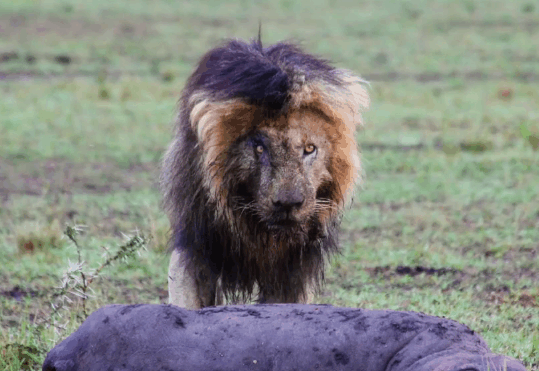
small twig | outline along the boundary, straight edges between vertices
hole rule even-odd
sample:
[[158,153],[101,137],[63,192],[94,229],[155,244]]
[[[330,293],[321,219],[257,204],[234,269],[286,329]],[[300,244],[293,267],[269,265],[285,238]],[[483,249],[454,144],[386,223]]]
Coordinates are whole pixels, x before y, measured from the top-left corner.
[[[75,238],[76,234],[80,232],[81,227],[74,226],[76,227],[67,226],[65,233],[69,239],[73,242],[76,248],[78,259],[79,266],[83,267],[82,266],[83,264],[81,256],[81,250],[80,246]],[[82,280],[81,284],[82,300],[82,304],[84,317],[88,317],[86,305],[86,301],[87,297],[86,293],[90,282],[87,281],[84,271],[80,268],[79,272]]]

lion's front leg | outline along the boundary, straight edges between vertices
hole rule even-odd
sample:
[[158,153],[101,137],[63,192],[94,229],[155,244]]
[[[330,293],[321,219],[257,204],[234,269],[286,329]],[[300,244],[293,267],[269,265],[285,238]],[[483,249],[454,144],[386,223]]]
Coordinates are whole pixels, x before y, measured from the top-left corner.
[[217,278],[211,273],[210,269],[188,259],[185,253],[175,248],[172,253],[169,266],[168,281],[169,303],[181,307],[188,309],[197,309],[222,303],[221,296],[221,292],[217,293]]
[[315,293],[315,287],[312,285],[307,285],[306,290],[304,295],[300,296],[300,298],[299,303],[306,304],[310,304],[314,303]]
[[313,304],[316,291],[315,285],[309,283],[305,285],[301,294],[290,293],[280,294],[270,294],[261,292],[258,298],[258,302],[267,304],[276,303],[290,303]]

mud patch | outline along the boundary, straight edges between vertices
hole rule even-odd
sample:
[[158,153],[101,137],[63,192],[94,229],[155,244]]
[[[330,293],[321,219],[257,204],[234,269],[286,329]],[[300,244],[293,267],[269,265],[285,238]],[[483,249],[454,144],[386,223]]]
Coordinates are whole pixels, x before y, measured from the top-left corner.
[[5,63],[13,61],[17,61],[19,58],[18,54],[15,52],[3,52],[5,53],[0,53],[0,63]]
[[539,27],[539,22],[530,20],[515,21],[505,20],[490,20],[486,19],[484,20],[457,20],[451,21],[437,25],[438,28],[442,30],[448,30],[457,28],[466,29],[472,28],[489,29],[516,29],[533,30]]
[[489,287],[492,291],[484,293],[479,293],[481,299],[485,301],[493,304],[497,306],[508,304],[515,306],[520,306],[526,308],[539,308],[539,297],[528,293],[512,294],[508,287],[501,286],[499,287]]
[[1,31],[3,37],[16,40],[21,38],[36,37],[43,37],[49,35],[61,36],[64,39],[80,39],[86,36],[91,37],[97,37],[111,33],[118,37],[126,37],[130,38],[134,37],[141,38],[155,34],[149,23],[138,19],[134,20],[124,19],[119,23],[117,18],[109,17],[102,17],[99,23],[80,18],[65,18],[57,16],[42,17],[26,15],[6,15],[0,17]]
[[62,65],[68,65],[72,62],[72,58],[68,55],[58,55],[54,57],[55,62]]
[[460,151],[475,153],[480,153],[494,149],[494,143],[490,141],[472,140],[465,140],[455,143],[445,142],[438,138],[431,143],[419,143],[412,145],[406,145],[386,143],[376,142],[364,142],[359,145],[362,151],[381,151],[379,152],[387,151],[400,152],[421,151],[432,150],[441,151],[449,155],[453,155]]
[[405,266],[399,266],[395,269],[395,273],[399,275],[415,276],[420,274],[441,276],[448,274],[453,274],[461,271],[451,268],[440,268],[438,269],[430,267],[418,266],[413,267]]
[[520,295],[516,301],[516,303],[517,303],[524,307],[539,307],[539,305],[537,297],[533,295],[524,293]]
[[21,60],[24,60],[26,63],[31,64],[35,63],[37,59],[34,55],[30,54],[26,54],[23,59],[23,56],[16,52],[3,52],[5,53],[0,53],[0,64],[3,63],[13,62]]
[[414,150],[423,150],[427,147],[425,144],[421,143],[413,145],[407,145],[389,144],[373,142],[367,142],[359,144],[362,150],[373,151],[377,150],[380,151],[387,151],[406,152]]
[[[407,81],[414,81],[422,84],[435,83],[454,80],[459,78],[469,82],[501,81],[514,80],[520,82],[526,83],[539,81],[539,74],[531,71],[522,71],[512,74],[492,73],[488,73],[481,71],[465,71],[443,72],[425,72],[409,73],[397,71],[380,73],[374,72],[362,74],[363,78],[370,82],[385,82],[389,83]],[[99,75],[99,71],[91,72],[77,70],[66,73],[48,73],[32,70],[19,70],[15,72],[0,72],[0,80],[17,80],[29,78],[42,79],[57,79],[83,77],[88,77],[97,78]],[[136,77],[147,77],[149,73],[140,72],[118,71],[111,71],[108,76],[111,74],[118,78],[125,76]],[[158,63],[162,61],[169,61],[171,58],[158,59],[160,58],[152,58],[153,63]],[[86,62],[80,58],[71,57],[83,66]],[[50,56],[39,56],[45,58],[49,58]],[[54,60],[58,56],[51,56]],[[437,90],[438,95],[442,90]],[[36,60],[32,58],[32,63]],[[189,62],[195,62],[195,60]]]
[[442,276],[452,274],[462,273],[461,271],[453,268],[438,268],[419,266],[412,267],[408,266],[399,266],[395,267],[385,266],[379,266],[371,268],[366,268],[364,269],[373,275],[394,276],[410,276],[414,277],[418,275],[423,274],[429,276]]
[[429,72],[407,73],[395,71],[384,73],[366,73],[361,75],[368,81],[377,82],[397,82],[411,80],[421,83],[432,83],[455,79],[458,78],[468,81],[488,81],[505,80],[509,78],[524,82],[539,81],[539,74],[529,71],[520,72],[510,75],[499,73],[487,73],[478,70],[476,71],[455,71],[447,73],[448,72]]
[[17,301],[22,301],[25,297],[29,297],[34,298],[38,296],[38,292],[36,291],[23,289],[18,286],[14,286],[11,290],[0,291],[0,295],[9,298],[13,299]]
[[0,194],[5,198],[13,194],[32,195],[42,195],[46,193],[59,194],[84,193],[93,193],[102,194],[122,190],[127,191],[158,186],[157,182],[159,167],[157,163],[134,164],[128,168],[124,168],[112,163],[75,163],[63,160],[52,160],[29,162],[13,162],[0,160]]

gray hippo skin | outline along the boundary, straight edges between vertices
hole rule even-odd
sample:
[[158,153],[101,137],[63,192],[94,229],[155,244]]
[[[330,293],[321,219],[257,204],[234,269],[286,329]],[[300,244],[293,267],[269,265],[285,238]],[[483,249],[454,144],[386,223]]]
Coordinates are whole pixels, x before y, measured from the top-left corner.
[[526,371],[522,364],[511,358],[490,353],[485,341],[467,327],[454,321],[413,312],[379,311],[335,307],[327,305],[278,304],[264,305],[211,307],[193,311],[169,305],[112,305],[97,310],[71,335],[55,347],[47,356],[42,371],[106,371],[119,370],[208,371],[273,370],[277,371],[330,370],[399,371]]

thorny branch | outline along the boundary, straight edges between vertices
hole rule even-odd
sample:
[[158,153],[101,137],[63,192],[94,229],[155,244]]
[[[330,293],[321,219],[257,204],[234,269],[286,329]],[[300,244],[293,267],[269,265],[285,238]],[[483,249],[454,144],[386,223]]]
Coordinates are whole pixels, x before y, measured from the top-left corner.
[[77,263],[69,262],[68,268],[62,278],[61,284],[52,295],[52,299],[50,304],[53,310],[49,316],[36,325],[40,326],[48,324],[63,330],[63,327],[54,324],[54,320],[66,303],[72,303],[70,295],[79,297],[82,301],[82,309],[84,318],[88,317],[86,302],[89,296],[87,290],[91,290],[90,285],[99,275],[104,268],[111,265],[116,261],[128,259],[147,245],[148,240],[137,232],[132,236],[126,236],[126,242],[119,246],[117,251],[113,255],[109,255],[109,249],[103,247],[105,251],[103,256],[104,260],[99,267],[91,272],[84,270],[86,264],[82,259],[82,249],[77,239],[77,235],[82,232],[84,226],[67,226],[64,232],[65,236],[75,245],[77,253],[78,259]]

